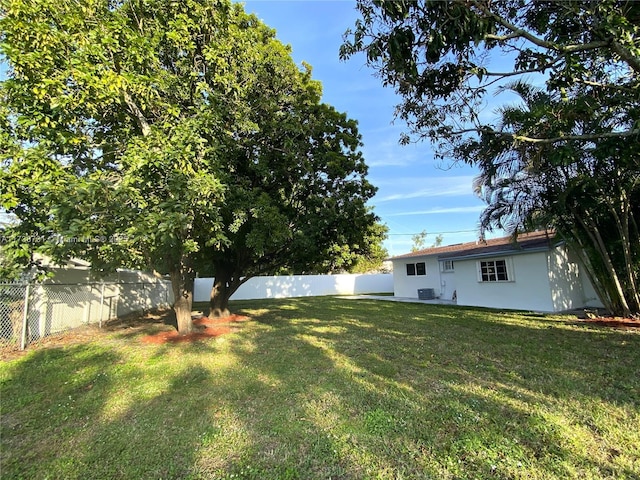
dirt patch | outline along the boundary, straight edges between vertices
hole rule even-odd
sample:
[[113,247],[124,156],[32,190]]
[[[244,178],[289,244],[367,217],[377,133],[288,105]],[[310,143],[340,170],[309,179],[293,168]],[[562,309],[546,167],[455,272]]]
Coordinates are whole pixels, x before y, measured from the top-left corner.
[[181,335],[176,330],[168,331],[162,331],[155,334],[144,336],[141,340],[143,343],[154,344],[179,343],[190,342],[219,337],[220,336],[237,331],[239,329],[230,325],[241,322],[248,321],[249,317],[242,316],[234,314],[226,317],[218,318],[200,317],[193,320],[194,330],[191,334]]
[[594,318],[589,318],[578,320],[582,323],[593,324],[612,328],[633,329],[640,329],[640,319],[627,318],[619,317],[598,317]]
[[222,335],[230,333],[234,331],[234,329],[227,327],[219,327],[215,328],[209,327],[205,327],[204,329],[195,331],[186,335],[181,335],[176,331],[171,331],[159,332],[155,334],[146,336],[141,338],[141,342],[149,344],[156,344],[177,343],[190,342],[218,337]]
[[250,320],[249,317],[233,314],[225,317],[215,318],[204,317],[203,316],[193,320],[195,326],[201,325],[208,326],[224,324],[233,323],[244,322]]

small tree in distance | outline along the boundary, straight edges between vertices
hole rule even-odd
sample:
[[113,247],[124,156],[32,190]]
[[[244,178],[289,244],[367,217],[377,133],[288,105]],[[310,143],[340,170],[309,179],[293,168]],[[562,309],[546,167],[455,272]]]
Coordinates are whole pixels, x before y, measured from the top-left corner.
[[[426,230],[425,230],[412,236],[412,243],[411,252],[416,252],[422,250],[426,248],[426,239],[428,234]],[[435,237],[433,245],[432,243],[429,248],[433,248],[441,246],[443,241],[443,237],[442,234],[439,234]]]

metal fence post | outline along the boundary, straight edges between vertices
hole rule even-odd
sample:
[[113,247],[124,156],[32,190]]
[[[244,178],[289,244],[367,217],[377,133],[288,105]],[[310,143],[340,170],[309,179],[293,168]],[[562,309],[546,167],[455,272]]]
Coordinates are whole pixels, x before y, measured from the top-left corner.
[[[86,284],[87,291],[82,291],[85,290],[81,288],[79,292],[84,293],[84,297],[83,302],[84,300],[83,317],[83,322],[85,325],[89,323],[91,310],[91,301],[90,299],[92,287],[91,284]],[[82,287],[86,285],[77,284]]]
[[100,308],[99,328],[102,328],[103,311],[104,299],[104,290],[105,286],[104,281],[102,281],[101,286]]
[[23,319],[21,341],[21,350],[24,350],[26,347],[27,338],[28,318],[29,307],[30,289],[31,284],[27,284],[25,289],[23,309]]

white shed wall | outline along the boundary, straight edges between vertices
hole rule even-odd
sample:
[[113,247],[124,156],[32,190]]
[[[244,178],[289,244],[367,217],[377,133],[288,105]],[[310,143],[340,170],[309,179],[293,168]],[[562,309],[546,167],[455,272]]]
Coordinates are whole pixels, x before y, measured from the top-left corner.
[[584,307],[597,308],[604,308],[604,305],[600,299],[588,276],[582,267],[580,274],[584,295]]
[[565,247],[558,247],[549,252],[547,256],[548,263],[549,281],[554,309],[554,311],[561,311],[584,307],[586,303],[583,287],[583,283],[580,272],[580,267],[576,259],[569,253]]
[[[440,298],[447,300],[452,300],[455,292],[457,296],[457,287],[456,276],[455,271],[451,272],[440,272],[440,286],[441,290],[440,294]],[[454,263],[454,268],[458,268],[457,267]]]

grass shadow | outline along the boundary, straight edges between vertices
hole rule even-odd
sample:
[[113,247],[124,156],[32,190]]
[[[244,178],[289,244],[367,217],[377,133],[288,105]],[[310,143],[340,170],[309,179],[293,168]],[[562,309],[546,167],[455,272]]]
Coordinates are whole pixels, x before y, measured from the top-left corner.
[[21,359],[0,365],[2,396],[2,472],[9,478],[38,478],[341,479],[388,478],[634,478],[640,471],[640,432],[629,426],[640,423],[639,397],[640,336],[624,332],[574,327],[562,319],[529,317],[514,313],[444,306],[352,300],[302,299],[232,302],[232,310],[252,318],[233,334],[198,343],[155,346],[138,343],[135,336],[154,325],[141,324],[138,333],[110,331],[104,339],[80,346],[31,352]]

